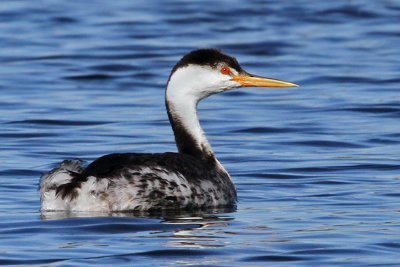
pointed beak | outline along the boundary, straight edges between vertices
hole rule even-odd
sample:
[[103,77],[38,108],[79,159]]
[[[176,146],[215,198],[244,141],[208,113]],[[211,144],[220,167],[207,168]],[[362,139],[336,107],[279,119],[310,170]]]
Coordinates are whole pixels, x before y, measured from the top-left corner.
[[297,87],[298,85],[296,84],[284,81],[267,78],[250,74],[246,73],[242,73],[240,74],[232,77],[232,80],[238,82],[241,86],[248,87]]

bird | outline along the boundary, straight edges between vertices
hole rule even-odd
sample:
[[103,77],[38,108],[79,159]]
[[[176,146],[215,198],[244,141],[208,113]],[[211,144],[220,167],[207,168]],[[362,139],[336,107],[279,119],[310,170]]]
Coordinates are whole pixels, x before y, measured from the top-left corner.
[[85,166],[80,159],[66,160],[50,171],[42,175],[39,186],[41,206],[40,211],[53,211],[86,212],[90,211],[111,212],[128,211],[201,210],[212,208],[237,207],[237,193],[231,177],[216,157],[199,122],[197,108],[199,101],[209,96],[241,87],[296,87],[294,83],[253,75],[245,71],[234,57],[227,55],[215,48],[204,48],[189,52],[178,61],[170,73],[165,92],[165,103],[168,116],[175,138],[178,152],[154,153],[115,153],[102,156]]

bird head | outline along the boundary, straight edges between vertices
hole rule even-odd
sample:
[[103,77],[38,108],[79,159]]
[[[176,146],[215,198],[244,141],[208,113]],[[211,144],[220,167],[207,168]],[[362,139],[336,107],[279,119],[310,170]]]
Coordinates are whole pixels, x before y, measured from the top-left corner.
[[192,100],[196,102],[213,94],[240,87],[292,87],[297,85],[293,83],[263,77],[250,74],[243,70],[236,59],[222,53],[216,49],[199,49],[186,54],[174,67],[169,78],[167,89],[167,96],[182,98],[188,101]]

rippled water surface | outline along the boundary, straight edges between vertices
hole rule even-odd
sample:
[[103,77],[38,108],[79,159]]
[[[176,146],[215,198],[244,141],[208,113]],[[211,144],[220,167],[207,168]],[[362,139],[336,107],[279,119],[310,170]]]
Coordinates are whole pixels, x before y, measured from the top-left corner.
[[[32,1],[2,0],[0,6],[0,265],[93,266],[107,265],[166,266],[400,266],[400,49],[400,1],[177,1]],[[302,85],[297,89],[277,90],[246,88],[212,97],[199,104],[202,124],[218,157],[230,173],[237,187],[240,202],[235,212],[219,211],[196,214],[161,214],[150,217],[130,214],[40,214],[37,188],[40,175],[65,158],[81,158],[86,161],[111,152],[152,152],[175,151],[174,141],[164,108],[164,88],[171,68],[184,53],[200,47],[216,47],[238,58],[244,68],[250,72],[295,82]]]

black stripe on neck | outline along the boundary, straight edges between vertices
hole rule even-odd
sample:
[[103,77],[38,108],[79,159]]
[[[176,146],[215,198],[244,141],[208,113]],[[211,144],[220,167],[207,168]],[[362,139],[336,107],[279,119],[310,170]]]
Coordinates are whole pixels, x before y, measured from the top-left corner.
[[212,165],[216,165],[216,159],[213,153],[208,146],[197,142],[195,138],[190,134],[177,117],[172,114],[169,105],[168,101],[166,101],[166,106],[169,119],[171,125],[175,136],[176,143],[179,153],[189,155],[206,163]]

